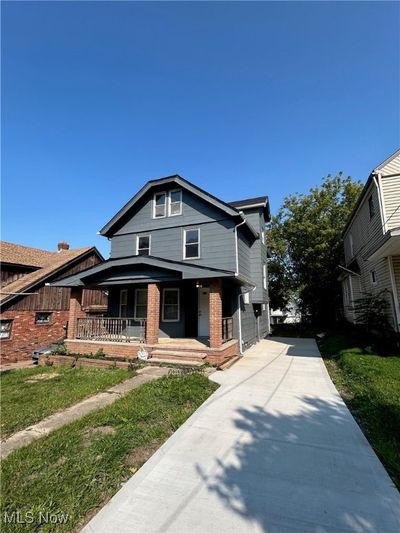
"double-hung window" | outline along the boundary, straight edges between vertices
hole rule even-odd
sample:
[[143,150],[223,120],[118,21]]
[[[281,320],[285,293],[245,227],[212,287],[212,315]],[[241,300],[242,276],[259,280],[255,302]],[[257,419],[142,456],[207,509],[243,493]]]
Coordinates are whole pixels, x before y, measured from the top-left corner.
[[200,229],[193,229],[189,230],[184,230],[184,242],[183,259],[191,259],[200,258]]
[[180,190],[174,190],[169,192],[169,199],[168,216],[174,216],[182,214],[182,191]]
[[158,192],[160,193],[155,193],[154,197],[153,216],[155,218],[161,218],[166,217],[167,199],[167,194],[164,192]]
[[1,320],[0,323],[0,339],[8,339],[11,337],[12,321],[13,320]]
[[119,315],[121,317],[127,317],[127,313],[128,293],[127,289],[124,289],[120,291],[120,296]]
[[151,238],[148,234],[147,236],[137,236],[137,255],[144,256],[149,256],[150,254],[150,248]]
[[167,192],[158,192],[154,194],[153,207],[153,218],[161,218],[180,215],[182,214],[182,189],[177,189]]
[[135,303],[134,318],[137,319],[146,319],[147,317],[147,289],[136,289],[135,292]]
[[180,319],[180,317],[179,288],[165,288],[163,291],[162,321],[167,322],[178,322]]

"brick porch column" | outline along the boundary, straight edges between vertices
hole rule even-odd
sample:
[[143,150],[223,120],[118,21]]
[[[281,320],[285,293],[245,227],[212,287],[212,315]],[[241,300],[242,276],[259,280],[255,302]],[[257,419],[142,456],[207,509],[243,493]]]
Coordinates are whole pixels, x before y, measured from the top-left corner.
[[68,339],[75,339],[77,330],[77,318],[85,317],[86,315],[81,306],[82,304],[82,287],[73,287],[71,290],[69,310],[69,314],[67,336]]
[[146,344],[156,344],[158,341],[159,321],[160,311],[160,292],[159,285],[155,283],[148,283],[147,306],[147,312],[146,335]]
[[220,348],[222,345],[222,296],[221,279],[216,279],[211,281],[210,285],[209,298],[209,306],[210,328],[210,348]]

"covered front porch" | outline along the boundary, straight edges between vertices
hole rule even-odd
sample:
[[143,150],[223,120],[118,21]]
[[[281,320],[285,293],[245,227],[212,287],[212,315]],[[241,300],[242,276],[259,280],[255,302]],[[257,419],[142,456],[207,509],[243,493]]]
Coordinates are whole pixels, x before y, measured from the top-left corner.
[[[214,363],[239,353],[239,334],[238,295],[242,289],[243,282],[232,273],[188,265],[177,262],[173,264],[154,258],[135,257],[121,263],[111,260],[82,274],[57,282],[71,287],[69,322],[66,343],[68,350],[73,353],[94,353],[101,349],[107,356],[135,358],[139,351],[145,351],[152,358],[167,359],[181,355],[184,359],[203,360]],[[83,287],[103,288],[108,294],[108,311],[102,316],[88,317],[83,307],[82,292]]]

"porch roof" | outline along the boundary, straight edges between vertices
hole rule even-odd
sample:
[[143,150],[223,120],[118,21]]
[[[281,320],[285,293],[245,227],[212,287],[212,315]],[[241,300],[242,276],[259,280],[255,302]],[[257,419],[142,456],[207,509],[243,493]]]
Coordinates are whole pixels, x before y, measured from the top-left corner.
[[400,255],[400,227],[389,230],[371,251],[367,254],[366,259],[369,261],[375,261],[391,255]]
[[99,265],[52,283],[51,286],[74,287],[79,287],[119,285],[129,283],[140,283],[214,278],[234,278],[240,285],[255,286],[248,280],[239,276],[235,276],[235,272],[159,258],[152,256],[130,256],[116,259],[110,259]]

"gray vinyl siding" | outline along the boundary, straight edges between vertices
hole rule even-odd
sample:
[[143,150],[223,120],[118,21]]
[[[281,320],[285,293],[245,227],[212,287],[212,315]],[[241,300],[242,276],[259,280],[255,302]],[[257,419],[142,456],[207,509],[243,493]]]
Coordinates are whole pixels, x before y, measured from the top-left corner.
[[241,298],[241,311],[242,335],[242,339],[243,349],[246,349],[258,341],[257,330],[257,319],[255,314],[253,304],[244,304]]
[[[142,233],[157,230],[186,225],[193,225],[222,220],[229,220],[229,218],[224,212],[186,190],[182,189],[182,215],[153,219],[153,203],[154,191],[150,191],[133,209],[128,218],[117,230],[113,235],[122,235],[130,233]],[[160,192],[177,189],[177,186],[166,189],[160,189]]]
[[[186,259],[186,263],[221,269],[234,272],[236,267],[234,232],[234,221],[223,216],[221,211],[212,207],[208,208],[203,201],[194,200],[193,195],[184,191],[183,202],[191,202],[190,205],[183,204],[183,215],[161,219],[152,219],[150,207],[152,195],[150,201],[146,203],[147,208],[143,208],[119,231],[111,238],[111,258],[125,257],[136,254],[136,244],[137,236],[146,235],[151,235],[151,248],[150,252],[152,256],[179,261],[183,261],[184,237],[184,230],[200,229],[200,259]],[[123,233],[122,230],[137,230],[133,233]],[[199,209],[198,216],[195,215],[194,204]]]
[[[111,251],[111,258],[125,257],[136,253],[136,240],[138,235],[151,235],[151,244],[150,255],[161,258],[178,261],[184,261],[189,264],[205,266],[234,272],[236,267],[233,222],[229,220],[224,221],[210,222],[205,224],[181,227],[180,226],[171,228],[135,234],[116,236],[112,238]],[[183,259],[184,236],[184,230],[189,230],[192,229],[200,229],[200,258],[196,259]]]
[[[239,272],[244,275],[245,275],[255,283],[256,287],[252,294],[253,302],[261,303],[268,302],[268,288],[264,290],[263,283],[263,265],[267,265],[267,246],[262,241],[261,237],[250,244],[246,249],[243,247],[239,249]],[[265,223],[262,208],[257,208],[244,211],[247,220],[261,236],[261,234],[265,229]],[[250,271],[250,274],[245,274],[241,267],[242,262]],[[246,257],[247,263],[245,261],[244,257]]]
[[251,280],[256,284],[256,280],[252,277],[251,253],[252,249],[252,244],[250,240],[244,234],[240,227],[238,229],[238,237],[237,235],[238,243],[238,254],[239,274]]

